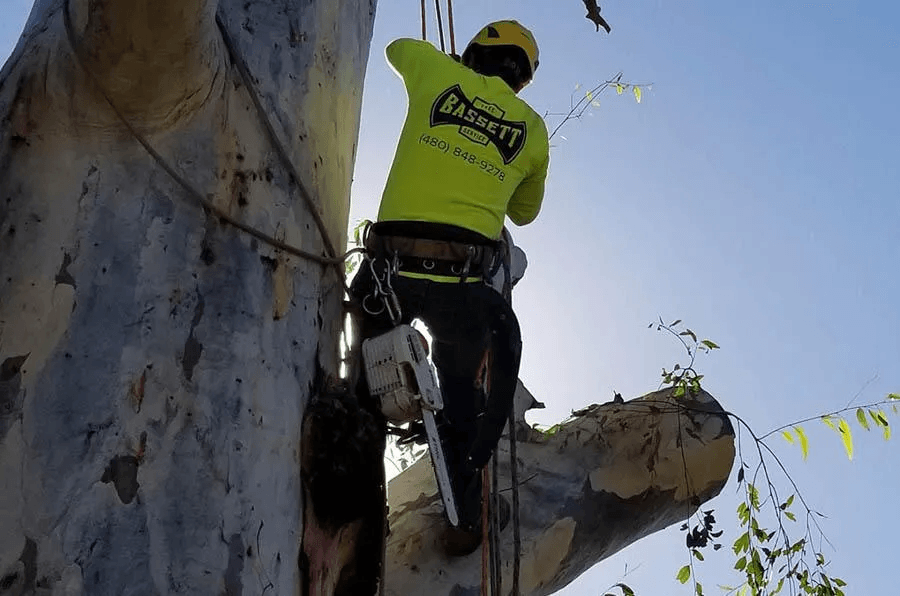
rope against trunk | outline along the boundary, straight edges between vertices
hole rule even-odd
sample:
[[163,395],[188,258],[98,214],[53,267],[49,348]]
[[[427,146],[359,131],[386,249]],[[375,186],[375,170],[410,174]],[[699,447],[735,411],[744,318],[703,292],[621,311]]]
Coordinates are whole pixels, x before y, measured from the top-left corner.
[[153,147],[141,133],[137,131],[120,110],[96,76],[88,67],[82,48],[77,43],[67,0],[63,8],[64,23],[67,37],[79,67],[84,71],[125,127],[164,171],[193,199],[205,210],[228,224],[269,245],[290,254],[325,265],[333,265],[343,283],[344,276],[342,264],[349,255],[361,249],[354,249],[337,258],[323,221],[317,210],[309,194],[303,186],[296,170],[271,125],[250,82],[246,67],[233,50],[233,45],[218,15],[217,20],[228,50],[234,62],[266,129],[272,143],[298,189],[318,227],[328,256],[324,256],[307,251],[288,244],[236,219],[221,209],[199,191],[181,174],[170,165]]
[[489,545],[488,547],[489,533],[488,504],[490,497],[490,481],[488,467],[484,466],[481,471],[482,477],[482,538],[481,561],[482,565],[481,586],[481,596],[488,596],[490,587],[489,578]]
[[509,417],[510,468],[512,495],[512,514],[514,550],[513,557],[512,596],[519,596],[519,585],[521,550],[519,502],[517,460],[517,448],[515,406],[510,410]]

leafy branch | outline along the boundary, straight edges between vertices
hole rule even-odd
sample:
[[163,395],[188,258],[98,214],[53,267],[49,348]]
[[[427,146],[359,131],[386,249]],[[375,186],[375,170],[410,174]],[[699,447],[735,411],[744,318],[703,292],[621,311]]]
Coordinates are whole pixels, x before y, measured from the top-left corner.
[[658,322],[649,323],[648,328],[656,327],[656,331],[664,331],[674,336],[683,346],[689,358],[686,364],[676,363],[670,372],[663,368],[661,386],[671,386],[675,388],[674,397],[681,397],[687,394],[694,395],[701,390],[701,381],[704,375],[698,374],[694,367],[696,358],[699,353],[708,353],[713,350],[720,348],[716,343],[708,339],[699,340],[697,335],[689,328],[683,327],[681,318],[666,325],[660,316]]
[[[854,414],[858,425],[867,431],[880,426],[886,441],[891,434],[886,408],[897,414],[900,394],[891,393],[884,400],[860,406],[850,406],[780,426],[762,435],[757,435],[746,421],[731,412],[725,413],[737,423],[738,456],[740,464],[736,479],[744,497],[736,512],[741,532],[731,546],[736,559],[733,568],[743,576],[743,583],[737,587],[724,587],[727,593],[739,596],[774,596],[786,588],[791,595],[842,596],[846,582],[831,573],[821,545],[829,542],[818,522],[822,515],[811,508],[783,463],[766,440],[778,432],[790,444],[799,444],[805,460],[809,451],[809,438],[801,425],[818,419],[840,436],[849,459],[853,457],[851,421]],[[674,387],[678,397],[699,392],[702,376],[694,369],[697,354],[719,348],[712,340],[700,340],[692,330],[682,327],[680,319],[666,325],[660,317],[659,323],[651,323],[649,327],[669,333],[678,339],[689,357],[687,364],[676,363],[671,371],[662,370],[662,384]],[[697,579],[693,563],[705,561],[701,550],[711,545],[715,551],[723,547],[717,540],[723,533],[715,530],[714,510],[695,513],[698,522],[692,526],[689,519],[680,527],[686,534],[689,562],[678,570],[675,579],[684,584],[692,579],[696,596],[703,596],[703,586]],[[769,470],[773,462],[791,486],[790,496],[782,500],[777,484]],[[743,451],[743,433],[749,434],[755,448],[756,464],[750,465]],[[805,523],[800,535],[790,529],[798,520],[793,508],[798,501],[804,511]]]
[[625,91],[631,91],[637,103],[641,103],[644,89],[650,90],[653,84],[639,84],[622,82],[623,73],[619,72],[615,76],[596,85],[582,94],[580,93],[581,85],[577,84],[570,97],[570,109],[566,112],[545,112],[544,118],[553,117],[562,117],[561,121],[555,126],[549,136],[551,140],[568,121],[580,119],[590,107],[600,108],[599,96],[607,90],[614,89],[618,95],[622,95]]

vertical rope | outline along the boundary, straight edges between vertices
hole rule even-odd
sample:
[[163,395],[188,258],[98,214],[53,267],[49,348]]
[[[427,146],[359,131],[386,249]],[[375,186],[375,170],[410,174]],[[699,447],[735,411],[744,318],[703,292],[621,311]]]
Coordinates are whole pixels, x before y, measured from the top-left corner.
[[491,561],[492,583],[492,594],[500,595],[502,591],[500,540],[500,501],[498,475],[498,467],[497,452],[495,451],[492,461],[492,478],[491,495],[492,495],[490,512],[491,522]]
[[489,576],[488,567],[489,563],[488,558],[489,545],[488,518],[489,486],[489,477],[487,465],[482,468],[482,558],[481,596],[489,596],[488,580]]
[[517,453],[515,419],[515,408],[510,410],[509,420],[510,460],[510,467],[512,498],[512,514],[513,532],[514,552],[513,557],[512,596],[519,596],[519,584],[521,549],[519,509],[518,475],[517,472]]
[[438,28],[440,43],[440,48],[442,52],[446,52],[442,19],[440,5],[440,0],[435,0],[435,5]]
[[426,17],[426,5],[425,0],[421,0],[421,20],[422,38],[423,42],[427,40]]
[[448,25],[450,41],[451,54],[456,55],[455,37],[453,15],[452,0],[447,0],[448,8]]

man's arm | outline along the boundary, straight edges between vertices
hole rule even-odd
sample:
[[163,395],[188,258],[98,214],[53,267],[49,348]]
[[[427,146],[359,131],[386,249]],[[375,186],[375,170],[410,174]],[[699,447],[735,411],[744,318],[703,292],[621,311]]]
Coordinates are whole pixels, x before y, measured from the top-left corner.
[[423,59],[431,58],[435,55],[444,55],[429,42],[408,38],[400,38],[391,42],[385,49],[385,54],[388,61],[397,73],[405,80],[416,77],[417,69],[422,67]]
[[507,206],[507,215],[513,223],[520,226],[528,224],[536,218],[540,210],[543,198],[549,162],[549,153],[541,166],[533,173],[522,181],[513,194]]

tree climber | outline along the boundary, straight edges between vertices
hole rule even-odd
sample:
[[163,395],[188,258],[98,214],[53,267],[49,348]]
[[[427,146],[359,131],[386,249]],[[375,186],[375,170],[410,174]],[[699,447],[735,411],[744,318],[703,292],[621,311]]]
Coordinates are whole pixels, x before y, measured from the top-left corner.
[[[512,406],[521,354],[520,330],[515,316],[505,298],[484,282],[500,261],[499,244],[506,215],[518,226],[535,220],[542,202],[549,160],[548,134],[542,118],[516,95],[531,79],[538,64],[538,47],[530,31],[514,20],[489,23],[469,43],[460,60],[444,54],[425,41],[398,38],[386,47],[387,59],[404,82],[408,98],[408,111],[381,201],[377,222],[367,231],[366,246],[369,259],[354,280],[351,292],[369,314],[360,321],[362,339],[388,332],[396,322],[424,321],[432,337],[432,354],[445,404],[437,422],[460,518],[459,528],[448,528],[444,544],[457,555],[471,552],[480,543],[481,471],[495,449]],[[400,313],[394,320],[370,307],[374,289],[386,282],[396,296]]]

